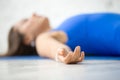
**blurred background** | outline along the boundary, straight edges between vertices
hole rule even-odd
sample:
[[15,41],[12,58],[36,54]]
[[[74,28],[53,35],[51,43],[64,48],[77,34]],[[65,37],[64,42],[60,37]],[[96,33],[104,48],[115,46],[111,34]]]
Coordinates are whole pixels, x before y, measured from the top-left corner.
[[20,20],[24,18],[30,17],[32,14],[33,13],[38,13],[36,14],[47,16],[49,18],[51,27],[55,28],[56,27],[66,19],[69,17],[77,14],[92,13],[107,12],[120,13],[120,0],[0,0],[0,53],[3,53],[7,51],[8,45],[7,39],[9,30],[13,24]]

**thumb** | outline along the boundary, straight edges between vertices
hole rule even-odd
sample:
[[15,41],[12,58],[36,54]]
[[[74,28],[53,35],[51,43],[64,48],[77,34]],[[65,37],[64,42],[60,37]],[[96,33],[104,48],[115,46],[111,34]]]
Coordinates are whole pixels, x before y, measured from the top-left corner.
[[65,57],[67,55],[67,51],[63,48],[58,48],[58,54]]

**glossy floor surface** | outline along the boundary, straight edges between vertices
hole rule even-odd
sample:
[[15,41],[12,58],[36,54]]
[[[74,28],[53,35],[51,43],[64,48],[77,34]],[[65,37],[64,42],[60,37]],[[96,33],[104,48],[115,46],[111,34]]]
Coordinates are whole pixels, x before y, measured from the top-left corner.
[[54,61],[49,59],[45,59],[37,57],[12,57],[14,58],[9,57],[7,58],[0,58],[0,80],[120,80],[120,57],[113,57],[115,58],[107,57],[87,57],[82,63],[74,64],[67,65],[59,62],[60,63],[58,63]]

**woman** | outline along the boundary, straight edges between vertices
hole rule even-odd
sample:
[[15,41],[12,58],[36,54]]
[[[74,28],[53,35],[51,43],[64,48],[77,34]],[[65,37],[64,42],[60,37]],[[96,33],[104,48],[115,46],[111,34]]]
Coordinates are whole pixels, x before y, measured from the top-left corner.
[[[34,14],[30,19],[22,21],[22,25],[18,25],[17,27],[13,27],[14,31],[12,32],[17,32],[20,34],[24,35],[21,41],[22,41],[24,45],[28,46],[29,45],[33,42],[35,42],[36,49],[38,54],[41,56],[50,58],[54,59],[58,61],[58,60],[65,63],[74,63],[81,62],[84,58],[84,50],[87,55],[97,55],[116,56],[120,55],[120,16],[119,14],[107,13],[98,13],[96,14],[89,14],[79,15],[72,17],[65,21],[58,27],[55,29],[51,30],[50,25],[49,27],[48,19]],[[82,50],[81,52],[81,50],[79,46],[81,46]],[[23,27],[18,27],[18,26],[22,26]],[[31,51],[34,48],[30,49]],[[27,50],[26,48],[26,51],[30,50],[29,49]],[[29,55],[30,55],[29,51],[28,54]],[[19,50],[21,49],[16,48]],[[75,47],[75,51],[74,49]]]
[[[81,52],[79,46],[77,46],[73,53],[70,48],[67,45],[63,44],[67,41],[67,37],[65,33],[61,31],[50,31],[51,29],[48,19],[46,17],[35,15],[37,14],[33,14],[31,18],[22,20],[16,24],[12,27],[9,33],[9,45],[8,52],[5,54],[0,56],[10,56],[33,55],[39,55],[43,57],[47,57],[53,59],[57,60],[55,61],[60,61],[67,64],[70,63],[74,63],[81,62],[84,58],[84,52]],[[68,54],[69,53],[71,54]]]

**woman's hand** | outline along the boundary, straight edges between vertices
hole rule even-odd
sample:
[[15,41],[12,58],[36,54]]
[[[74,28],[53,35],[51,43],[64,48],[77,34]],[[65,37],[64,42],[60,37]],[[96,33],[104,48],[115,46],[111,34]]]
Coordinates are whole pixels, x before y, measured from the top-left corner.
[[84,58],[85,55],[84,51],[81,52],[80,46],[77,46],[74,51],[75,52],[65,50],[64,48],[60,48],[58,51],[58,60],[62,62],[67,64],[71,64],[81,62],[85,59]]

